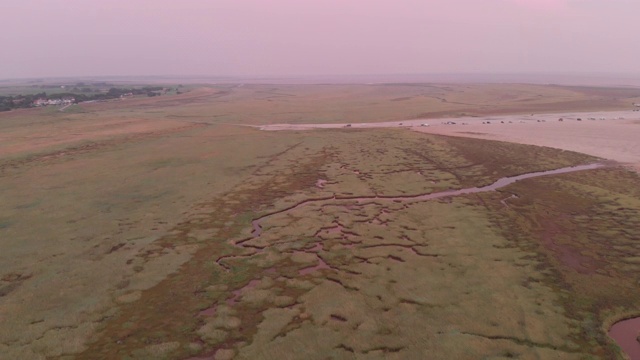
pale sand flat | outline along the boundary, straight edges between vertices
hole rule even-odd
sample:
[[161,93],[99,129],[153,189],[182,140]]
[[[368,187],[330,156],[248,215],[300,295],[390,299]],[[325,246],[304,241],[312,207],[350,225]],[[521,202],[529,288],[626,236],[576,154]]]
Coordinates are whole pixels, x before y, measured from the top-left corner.
[[[583,153],[619,162],[640,172],[640,112],[625,111],[603,112],[493,116],[470,118],[425,119],[405,120],[394,122],[368,123],[354,123],[349,127],[344,124],[280,124],[261,126],[261,130],[306,130],[326,128],[342,128],[346,129],[404,127],[418,131],[433,134],[494,140],[550,147]],[[447,125],[450,121],[456,123]]]

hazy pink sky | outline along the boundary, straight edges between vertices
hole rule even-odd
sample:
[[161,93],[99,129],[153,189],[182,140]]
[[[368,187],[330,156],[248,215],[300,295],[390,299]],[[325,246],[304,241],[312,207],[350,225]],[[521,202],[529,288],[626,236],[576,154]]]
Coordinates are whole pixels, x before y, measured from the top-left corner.
[[436,73],[447,72],[490,73],[519,72],[601,72],[640,73],[640,0],[115,0],[0,0],[0,78],[59,76],[124,75],[237,75],[254,76],[287,75]]

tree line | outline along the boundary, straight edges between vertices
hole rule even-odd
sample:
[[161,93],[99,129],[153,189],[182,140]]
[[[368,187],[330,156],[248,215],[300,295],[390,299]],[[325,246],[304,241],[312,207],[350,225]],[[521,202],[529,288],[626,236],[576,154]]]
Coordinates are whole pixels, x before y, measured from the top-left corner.
[[45,92],[34,94],[6,96],[0,96],[0,111],[7,111],[20,108],[27,108],[34,107],[34,102],[39,99],[51,100],[62,99],[74,99],[74,103],[78,103],[88,101],[101,101],[119,98],[124,95],[130,94],[133,95],[139,95],[156,96],[166,89],[159,86],[148,86],[140,88],[119,88],[111,87],[108,91],[94,94],[71,92],[66,92],[51,94],[49,95]]

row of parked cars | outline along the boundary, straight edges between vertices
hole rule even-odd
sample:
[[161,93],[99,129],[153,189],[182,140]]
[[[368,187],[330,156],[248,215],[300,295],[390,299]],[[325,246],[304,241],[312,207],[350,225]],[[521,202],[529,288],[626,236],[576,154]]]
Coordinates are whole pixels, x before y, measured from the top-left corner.
[[[419,125],[422,127],[426,127],[430,125],[427,123],[423,123]],[[343,127],[352,127],[352,124],[347,124]],[[399,126],[403,126],[403,123],[399,123]],[[453,122],[447,122],[449,123],[456,124]]]
[[[441,124],[448,125],[456,125],[456,122],[452,121],[446,121],[448,122],[444,122]],[[426,127],[431,126],[427,123],[421,123],[420,126],[422,127]],[[483,121],[482,124],[491,124],[491,122],[489,121]],[[594,117],[589,117],[588,120],[596,120],[596,118]],[[606,118],[600,116],[599,120],[606,120]],[[352,127],[352,124],[346,124],[345,127]],[[558,121],[564,121],[564,119],[559,117]],[[578,118],[575,120],[579,121],[582,121],[582,118]],[[545,122],[545,120],[537,120],[537,122]],[[399,123],[398,126],[403,126],[403,123]],[[640,111],[640,109],[635,109],[632,111]],[[624,119],[624,117],[619,117],[616,119]],[[467,123],[462,123],[462,125],[467,125]],[[512,121],[508,121],[508,123],[512,123]],[[524,123],[524,121],[520,121],[520,123]],[[503,121],[501,121],[501,123],[506,123]]]

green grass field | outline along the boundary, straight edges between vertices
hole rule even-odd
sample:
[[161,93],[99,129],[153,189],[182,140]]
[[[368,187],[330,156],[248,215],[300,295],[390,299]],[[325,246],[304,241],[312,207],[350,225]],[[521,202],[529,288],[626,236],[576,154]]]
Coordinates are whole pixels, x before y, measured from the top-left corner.
[[[640,179],[637,174],[616,166],[520,181],[496,191],[423,201],[385,199],[488,185],[503,177],[600,161],[587,155],[541,147],[431,135],[400,129],[344,129],[290,132],[265,132],[246,126],[281,122],[346,122],[403,119],[422,114],[515,112],[621,106],[618,92],[583,93],[571,89],[522,85],[382,86],[282,86],[250,85],[196,89],[181,95],[84,105],[71,114],[38,109],[0,114],[0,199],[0,352],[10,358],[145,359],[226,358],[255,359],[428,358],[615,359],[623,356],[605,332],[613,321],[638,313]],[[433,106],[430,92],[444,92]]]

